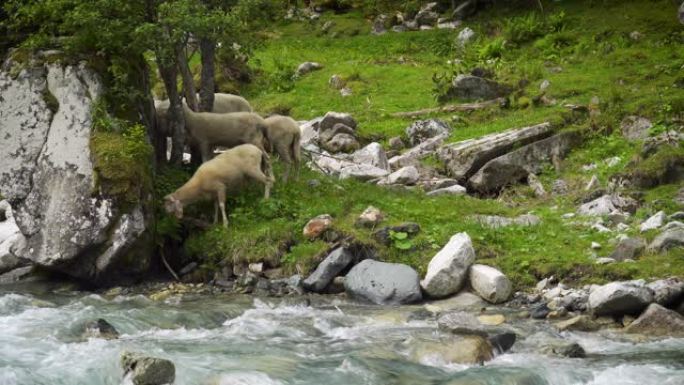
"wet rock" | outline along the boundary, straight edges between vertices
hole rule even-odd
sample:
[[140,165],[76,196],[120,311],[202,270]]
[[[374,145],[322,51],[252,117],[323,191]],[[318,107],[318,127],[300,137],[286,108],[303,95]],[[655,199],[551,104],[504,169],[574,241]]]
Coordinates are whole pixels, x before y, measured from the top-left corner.
[[409,238],[419,233],[420,231],[420,226],[416,223],[411,222],[407,222],[396,226],[389,226],[378,230],[372,234],[373,238],[380,243],[386,245],[390,245],[392,241],[390,234],[390,232],[399,232],[406,233],[409,237]]
[[476,221],[485,226],[493,229],[514,226],[519,226],[523,227],[536,226],[542,222],[538,216],[529,214],[525,214],[514,218],[510,218],[497,216],[478,215],[474,217]]
[[470,28],[469,27],[465,27],[464,29],[460,31],[458,35],[456,40],[458,45],[462,47],[464,47],[470,43],[475,37],[476,35],[474,31]]
[[456,98],[470,100],[490,100],[508,94],[510,91],[509,87],[488,79],[470,75],[461,75],[455,77],[449,89],[441,101],[444,101]]
[[659,280],[647,284],[647,287],[653,291],[654,295],[654,300],[657,304],[668,307],[676,305],[680,301],[684,299],[684,280],[677,277],[673,277]]
[[352,161],[356,163],[366,164],[382,169],[387,170],[391,169],[389,167],[387,156],[383,148],[379,143],[374,142],[369,144],[365,147],[357,151],[352,154]]
[[347,294],[354,298],[382,305],[393,305],[413,303],[422,300],[418,274],[411,267],[401,264],[387,263],[366,259],[353,267],[346,276],[345,287]]
[[320,63],[314,62],[303,62],[297,67],[296,74],[298,76],[302,76],[311,72],[322,69],[323,67]]
[[303,235],[308,239],[315,239],[320,237],[326,231],[331,228],[333,221],[332,217],[328,214],[324,214],[316,217],[310,220],[305,226],[303,230]]
[[459,233],[452,236],[448,243],[434,256],[428,265],[426,276],[421,282],[421,286],[427,295],[434,298],[445,297],[458,292],[464,285],[468,276],[468,270],[475,260],[475,252],[472,246],[472,242],[467,233]]
[[653,303],[635,320],[625,328],[625,333],[634,333],[655,336],[663,336],[680,337],[684,336],[684,317],[676,312],[668,309],[658,304]]
[[130,379],[134,385],[159,385],[172,384],[175,380],[175,365],[170,361],[165,359],[145,356],[136,353],[124,352],[121,357],[121,367],[123,368],[125,377]]
[[420,177],[420,175],[416,167],[412,166],[406,166],[394,172],[388,176],[388,183],[392,184],[415,185]]
[[592,289],[589,296],[589,309],[593,314],[598,316],[605,315],[614,315],[637,314],[647,306],[654,300],[652,291],[641,281],[626,281],[624,282],[614,282],[601,286]]
[[477,317],[478,320],[481,324],[489,326],[497,326],[503,324],[506,320],[505,316],[501,314],[485,314]]
[[458,180],[467,180],[480,169],[480,167],[490,161],[511,151],[515,148],[540,140],[551,135],[553,128],[548,122],[537,125],[489,135],[476,139],[467,140],[443,146],[438,152],[438,157],[445,165],[450,176]]
[[470,267],[469,272],[470,285],[474,289],[476,293],[489,302],[494,303],[498,303],[505,302],[510,296],[512,292],[512,285],[509,279],[500,271],[492,267],[478,264],[475,264]]
[[664,211],[659,211],[659,212],[650,217],[640,225],[640,231],[643,232],[660,228],[664,225],[666,220],[667,220],[667,216]]
[[517,337],[515,333],[506,332],[508,333],[503,333],[492,336],[488,339],[495,352],[498,354],[502,354],[510,350],[516,341]]
[[559,340],[545,344],[541,349],[541,352],[545,354],[555,355],[563,357],[574,358],[582,358],[586,357],[586,352],[579,343]]
[[556,323],[555,327],[556,326],[559,331],[584,331],[586,332],[599,330],[600,326],[592,320],[590,316],[584,315],[580,315],[564,321]]
[[428,196],[451,195],[464,195],[468,192],[466,188],[457,184],[451,186],[442,188],[435,189],[427,193]]
[[647,248],[648,251],[654,253],[658,253],[666,251],[676,247],[684,247],[684,229],[675,228],[663,232],[656,236]]
[[649,131],[653,125],[650,120],[642,117],[636,116],[627,116],[622,120],[621,125],[621,130],[622,134],[626,139],[631,140],[641,140],[646,139],[649,135]]
[[462,311],[456,311],[443,314],[438,317],[437,322],[439,329],[450,333],[462,335],[475,335],[487,337],[490,332],[496,329],[479,321],[477,317],[471,313]]
[[384,214],[378,209],[373,206],[368,206],[364,211],[357,219],[354,224],[358,227],[364,227],[373,228],[379,224],[384,218]]
[[638,205],[634,199],[627,197],[623,197],[616,194],[610,195],[606,194],[594,200],[584,204],[578,209],[578,213],[582,215],[593,216],[601,216],[610,214],[614,212],[626,211],[631,213],[635,212]]
[[614,251],[610,254],[609,258],[611,258],[617,261],[623,261],[629,259],[634,260],[641,256],[646,247],[646,244],[644,240],[640,238],[625,238],[627,239],[620,240]]
[[339,247],[331,252],[317,267],[314,272],[309,275],[306,279],[302,281],[302,286],[309,291],[320,293],[330,284],[335,277],[352,263],[354,258],[350,251],[343,247]]
[[440,135],[448,135],[451,131],[451,127],[444,121],[437,119],[429,119],[427,120],[420,120],[413,123],[405,130],[411,145],[415,146],[430,138]]
[[415,341],[411,346],[411,357],[418,362],[425,362],[425,360],[437,358],[442,361],[448,364],[478,364],[493,359],[493,353],[492,347],[486,338],[479,336],[451,336],[441,341]]
[[94,321],[87,322],[85,325],[85,330],[84,335],[86,338],[91,337],[98,338],[102,338],[108,340],[117,339],[119,336],[119,332],[109,322],[101,318]]
[[545,319],[550,312],[551,311],[545,302],[541,304],[536,306],[530,310],[530,314],[531,318],[536,319]]

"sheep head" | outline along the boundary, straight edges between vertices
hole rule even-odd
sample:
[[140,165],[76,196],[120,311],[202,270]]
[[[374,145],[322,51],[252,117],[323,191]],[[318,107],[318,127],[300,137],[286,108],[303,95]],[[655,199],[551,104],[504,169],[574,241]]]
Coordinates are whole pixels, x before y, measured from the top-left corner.
[[181,202],[171,194],[168,194],[164,199],[164,208],[166,212],[173,215],[178,219],[182,219],[183,215],[183,206]]

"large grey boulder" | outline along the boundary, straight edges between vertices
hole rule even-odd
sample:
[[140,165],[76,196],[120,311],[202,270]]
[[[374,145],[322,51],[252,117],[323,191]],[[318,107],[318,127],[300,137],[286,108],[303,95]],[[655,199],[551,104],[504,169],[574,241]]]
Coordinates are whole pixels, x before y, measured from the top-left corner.
[[510,296],[512,292],[512,285],[509,279],[500,271],[492,267],[478,264],[473,264],[469,270],[469,276],[470,284],[474,291],[482,298],[491,303],[498,303],[505,302]]
[[373,166],[365,164],[349,164],[341,169],[339,173],[339,178],[342,179],[354,178],[363,181],[367,181],[384,177],[385,177],[390,173],[386,170]]
[[413,122],[405,131],[409,139],[411,145],[414,146],[419,144],[430,138],[432,138],[438,135],[447,135],[451,132],[451,127],[443,121],[438,119],[430,119],[426,120],[421,120]]
[[596,199],[581,205],[578,210],[578,214],[589,216],[599,216],[608,215],[612,213],[624,211],[632,213],[635,212],[638,204],[634,199],[628,197],[624,197],[617,194],[606,194]]
[[307,290],[319,293],[323,292],[325,288],[329,285],[336,276],[351,264],[354,258],[350,251],[343,247],[339,247],[331,252],[317,267],[314,272],[309,275],[302,283],[302,286]]
[[385,170],[389,170],[389,166],[387,157],[385,152],[381,145],[377,141],[369,144],[363,148],[357,151],[352,154],[352,161],[356,163],[367,164]]
[[677,277],[670,277],[672,278],[663,279],[651,282],[646,286],[654,292],[654,301],[663,306],[673,306],[679,303],[684,297],[684,280]]
[[488,193],[497,192],[503,188],[525,179],[530,174],[537,174],[542,171],[543,165],[549,163],[555,159],[563,159],[580,141],[580,134],[571,131],[558,134],[524,146],[499,157],[489,161],[476,172],[469,180],[469,186],[481,193]]
[[655,336],[663,336],[680,337],[684,336],[684,316],[672,310],[670,310],[658,304],[653,303],[634,321],[625,328],[625,333],[634,333]]
[[618,261],[631,260],[635,260],[642,254],[646,247],[646,244],[644,240],[640,238],[627,238],[620,240],[614,251],[608,257]]
[[649,135],[649,130],[653,125],[650,120],[642,117],[636,116],[627,116],[622,120],[621,125],[621,130],[622,134],[626,139],[631,140],[641,140],[646,139]]
[[346,276],[344,284],[347,294],[354,298],[382,305],[395,305],[413,303],[421,300],[422,296],[417,272],[409,266],[400,264],[379,262],[374,260],[366,259],[353,267]]
[[392,157],[388,162],[392,170],[396,170],[402,167],[409,166],[416,166],[420,164],[420,160],[434,153],[437,148],[441,146],[447,136],[445,133],[428,139],[400,155]]
[[91,111],[94,103],[103,93],[102,84],[97,75],[83,63],[78,65],[67,65],[56,63],[23,69],[15,78],[6,72],[0,72],[0,88],[3,92],[0,107],[0,135],[3,139],[3,149],[0,153],[0,192],[12,205],[17,226],[26,238],[26,245],[17,256],[46,268],[100,283],[140,272],[148,267],[151,255],[145,236],[149,216],[145,215],[143,204],[147,197],[140,197],[141,204],[124,205],[98,191],[90,146],[92,127]]
[[330,111],[326,113],[320,122],[319,127],[319,131],[324,131],[333,128],[337,124],[342,124],[354,130],[356,129],[357,125],[356,121],[350,114]]
[[597,316],[606,315],[614,315],[637,314],[647,306],[654,300],[653,291],[647,287],[642,281],[628,281],[624,282],[614,282],[601,286],[595,288],[590,292],[588,305],[591,312]]
[[442,101],[456,98],[470,100],[488,100],[503,96],[509,93],[510,89],[506,86],[485,78],[471,75],[464,75],[462,74],[455,77],[448,91],[442,99]]
[[663,226],[667,220],[667,216],[664,211],[659,211],[659,212],[650,217],[640,225],[640,231],[645,232],[651,230],[657,229]]
[[650,252],[657,253],[666,251],[676,247],[684,247],[684,229],[678,228],[674,228],[663,232],[656,236],[646,249]]
[[428,296],[436,298],[446,297],[459,291],[465,283],[468,277],[468,270],[475,260],[475,252],[472,246],[472,242],[467,233],[459,233],[452,236],[448,243],[434,256],[428,265],[426,276],[421,282],[421,286]]
[[420,177],[420,175],[416,167],[412,166],[406,166],[392,173],[388,177],[388,184],[394,184],[413,185],[417,183]]
[[452,195],[464,195],[468,192],[466,188],[457,184],[447,187],[439,188],[428,192],[427,195],[429,196]]
[[517,129],[510,130],[500,133],[488,135],[477,139],[471,139],[443,146],[438,153],[438,158],[444,163],[449,174],[454,178],[460,181],[466,180],[474,174],[484,165],[491,160],[506,154],[514,149],[542,139],[552,135],[553,129],[550,123],[543,123],[538,125]]
[[175,365],[170,361],[165,359],[145,356],[136,353],[124,352],[121,357],[121,366],[124,372],[125,378],[129,379],[135,385],[161,385],[172,384],[175,380]]

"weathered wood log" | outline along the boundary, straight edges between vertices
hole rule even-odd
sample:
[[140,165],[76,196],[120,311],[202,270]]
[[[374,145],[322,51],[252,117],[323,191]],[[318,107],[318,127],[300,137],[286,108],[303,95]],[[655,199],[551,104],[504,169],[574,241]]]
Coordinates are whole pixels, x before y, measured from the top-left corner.
[[510,130],[500,133],[489,135],[476,139],[467,140],[443,146],[438,152],[438,158],[445,164],[448,174],[463,183],[489,161],[505,154],[516,148],[545,138],[553,134],[554,129],[550,123],[546,122],[533,126]]
[[391,114],[392,117],[407,118],[414,118],[434,113],[444,113],[461,111],[466,112],[485,108],[501,104],[505,99],[501,98],[494,99],[481,102],[458,104],[454,104],[440,107],[420,109],[422,110],[403,112],[399,112]]

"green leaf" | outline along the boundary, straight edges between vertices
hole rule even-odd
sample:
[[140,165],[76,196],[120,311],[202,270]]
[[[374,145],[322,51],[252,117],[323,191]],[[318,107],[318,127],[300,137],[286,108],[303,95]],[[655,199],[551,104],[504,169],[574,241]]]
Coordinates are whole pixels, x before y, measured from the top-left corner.
[[393,232],[395,233],[391,236],[396,240],[403,240],[407,239],[408,235],[406,232]]
[[396,241],[394,244],[395,248],[399,249],[400,250],[408,250],[412,248],[413,246],[412,242],[408,240],[404,240],[406,241]]

